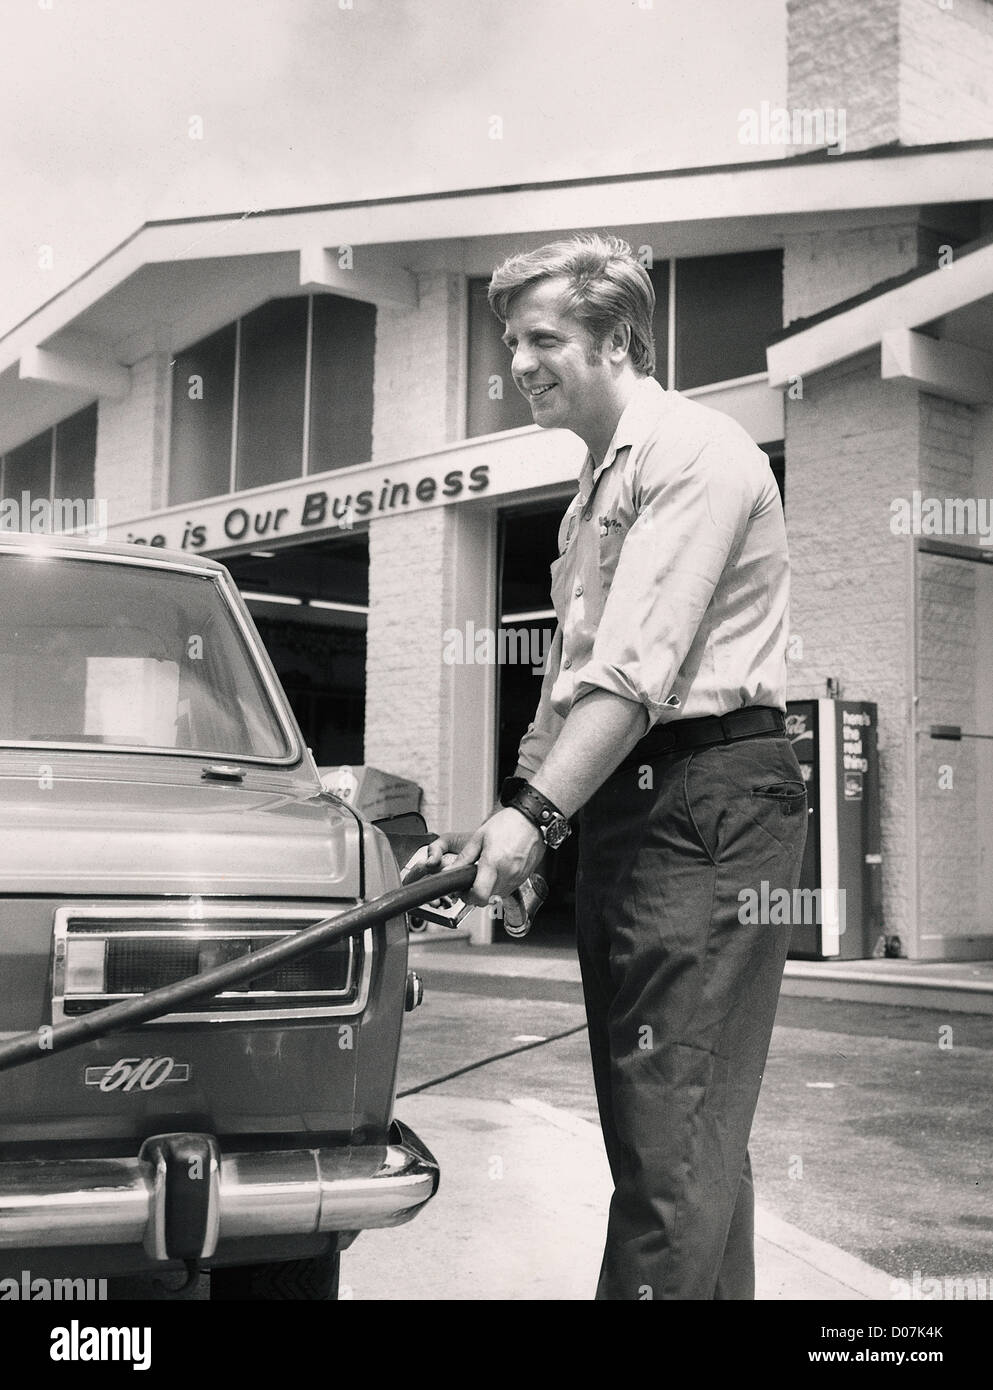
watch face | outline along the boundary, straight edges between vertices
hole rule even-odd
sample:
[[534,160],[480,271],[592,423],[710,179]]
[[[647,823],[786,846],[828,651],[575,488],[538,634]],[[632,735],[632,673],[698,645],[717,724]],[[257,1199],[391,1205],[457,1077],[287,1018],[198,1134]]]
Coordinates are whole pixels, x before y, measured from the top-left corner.
[[553,849],[558,848],[570,834],[570,826],[568,820],[564,817],[557,817],[546,827],[544,836],[546,845]]

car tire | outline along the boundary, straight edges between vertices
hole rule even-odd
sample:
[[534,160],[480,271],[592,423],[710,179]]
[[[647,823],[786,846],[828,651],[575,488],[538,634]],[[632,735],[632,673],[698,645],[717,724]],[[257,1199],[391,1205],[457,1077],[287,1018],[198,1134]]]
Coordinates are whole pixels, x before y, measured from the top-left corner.
[[332,1252],[321,1256],[293,1261],[257,1264],[211,1270],[210,1301],[337,1301],[339,1288],[340,1253]]

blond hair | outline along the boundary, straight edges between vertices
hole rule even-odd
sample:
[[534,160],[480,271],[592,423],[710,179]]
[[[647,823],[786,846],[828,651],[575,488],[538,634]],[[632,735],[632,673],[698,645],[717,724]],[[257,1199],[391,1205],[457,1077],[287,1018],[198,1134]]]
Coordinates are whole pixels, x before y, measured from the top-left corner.
[[601,344],[619,321],[628,324],[631,332],[630,353],[633,366],[641,375],[650,376],[656,371],[653,325],[655,294],[649,275],[633,255],[627,242],[616,236],[589,233],[550,243],[536,250],[508,257],[493,273],[488,290],[488,301],[495,314],[506,324],[512,300],[526,287],[547,279],[562,278],[566,279],[565,308],[587,329],[596,344]]

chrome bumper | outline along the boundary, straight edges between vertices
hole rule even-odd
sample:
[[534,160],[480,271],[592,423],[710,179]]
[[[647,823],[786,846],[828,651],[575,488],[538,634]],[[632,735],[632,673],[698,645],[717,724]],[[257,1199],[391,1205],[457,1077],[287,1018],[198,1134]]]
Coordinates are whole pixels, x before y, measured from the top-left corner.
[[413,1132],[394,1121],[388,1145],[222,1154],[213,1136],[156,1136],[146,1141],[138,1158],[93,1160],[77,1159],[0,1163],[0,1250],[141,1244],[151,1260],[172,1259],[167,1221],[167,1177],[164,1164],[155,1160],[161,1139],[197,1138],[211,1153],[204,1175],[210,1188],[201,1223],[200,1258],[210,1258],[220,1241],[269,1236],[301,1236],[395,1226],[411,1219],[438,1189],[439,1171],[436,1161]]

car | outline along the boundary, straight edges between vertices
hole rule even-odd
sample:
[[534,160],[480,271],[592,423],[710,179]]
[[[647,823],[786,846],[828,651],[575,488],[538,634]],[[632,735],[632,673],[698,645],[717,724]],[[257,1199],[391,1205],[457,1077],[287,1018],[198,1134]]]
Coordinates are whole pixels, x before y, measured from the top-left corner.
[[143,1022],[60,1051],[50,1041],[61,1025],[245,956],[397,888],[410,839],[394,840],[324,786],[256,630],[228,570],[205,556],[67,537],[0,535],[0,1042],[36,1031],[37,1058],[0,1074],[0,1276],[38,1275],[80,1280],[176,1271],[190,1278],[209,1270],[212,1299],[335,1298],[341,1253],[363,1229],[398,1225],[421,1211],[438,1187],[439,1167],[424,1143],[393,1114],[403,1015],[419,998],[418,981],[408,971],[405,913]]

